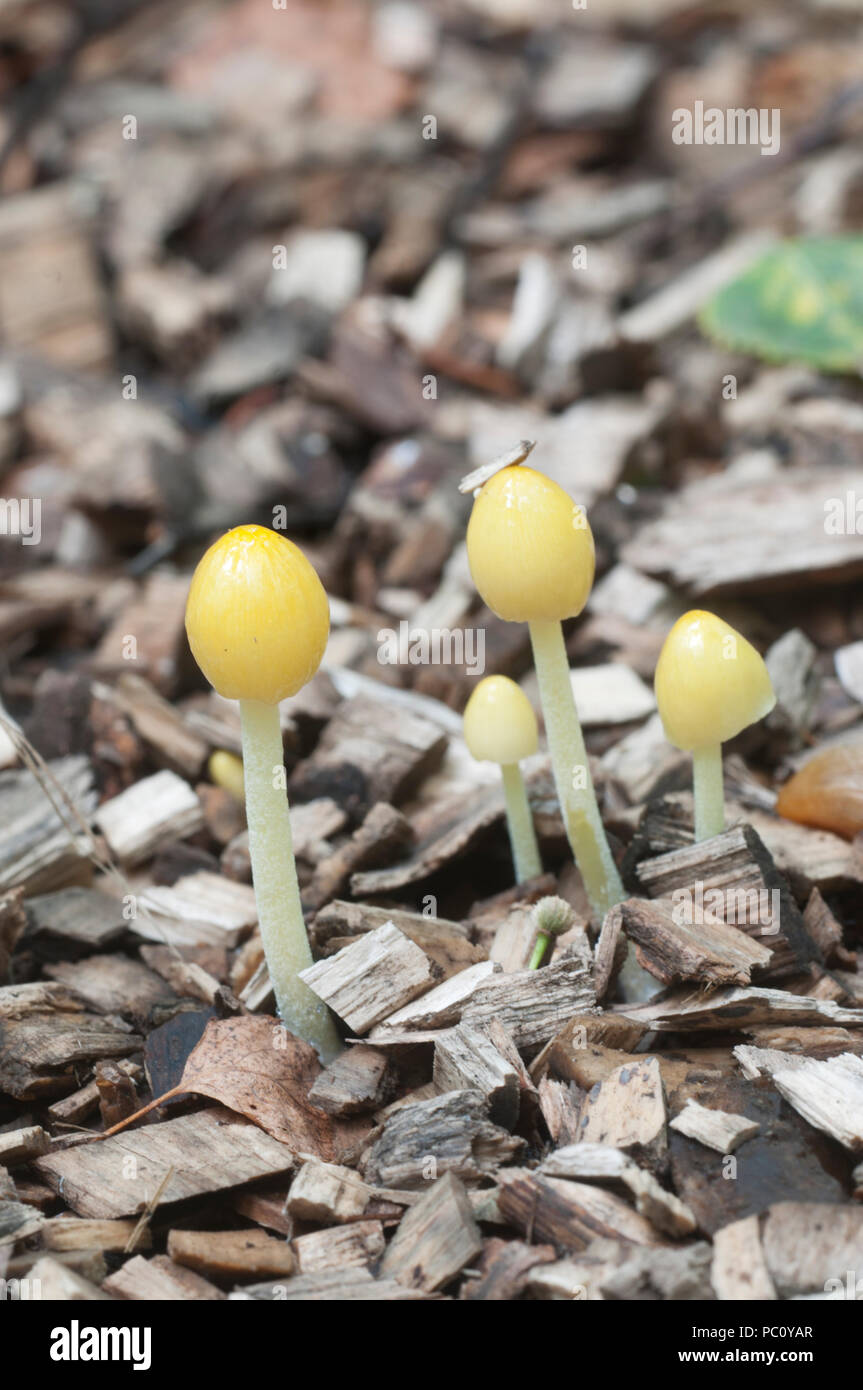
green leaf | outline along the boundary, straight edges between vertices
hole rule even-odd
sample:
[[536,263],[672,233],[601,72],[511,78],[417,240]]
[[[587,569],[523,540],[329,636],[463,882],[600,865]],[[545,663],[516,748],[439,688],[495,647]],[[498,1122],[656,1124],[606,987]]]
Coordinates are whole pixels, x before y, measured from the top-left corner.
[[800,362],[830,372],[860,372],[863,367],[863,236],[789,240],[764,253],[749,269],[718,292],[703,309],[699,321],[704,331],[730,349],[748,352],[772,362]]

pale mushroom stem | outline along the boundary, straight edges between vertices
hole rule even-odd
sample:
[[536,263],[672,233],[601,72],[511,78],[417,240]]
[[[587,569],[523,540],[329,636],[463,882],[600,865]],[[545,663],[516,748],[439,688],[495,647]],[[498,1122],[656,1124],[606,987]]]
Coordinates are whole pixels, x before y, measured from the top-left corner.
[[724,795],[721,744],[717,743],[693,750],[693,774],[695,841],[701,841],[722,833],[725,828]]
[[518,763],[501,764],[508,829],[517,883],[522,883],[541,874],[542,866],[531,812],[524,782]]
[[293,849],[287,796],[278,771],[285,765],[278,707],[253,700],[240,700],[247,823],[252,873],[261,935],[269,973],[274,989],[278,1012],[286,1028],[314,1046],[324,1063],[341,1053],[342,1045],[328,1009],[297,975],[313,961],[303,917]]
[[530,622],[529,627],[554,778],[567,836],[593,910],[599,919],[625,895],[602,824],[575,702],[561,624],[556,619]]

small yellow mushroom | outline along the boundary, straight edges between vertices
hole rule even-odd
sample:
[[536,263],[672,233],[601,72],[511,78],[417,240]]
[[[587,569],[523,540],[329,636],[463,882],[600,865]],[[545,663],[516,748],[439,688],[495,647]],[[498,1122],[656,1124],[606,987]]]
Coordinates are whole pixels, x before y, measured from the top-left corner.
[[667,635],[655,672],[655,693],[666,737],[675,747],[692,752],[696,841],[721,833],[725,825],[721,751],[721,744],[768,714],[775,704],[775,696],[764,661],[754,647],[740,634],[712,613],[695,609],[682,616]]
[[246,525],[228,532],[205,553],[193,577],[186,608],[186,628],[191,650],[204,675],[222,696],[240,701],[246,809],[252,869],[262,940],[279,1012],[286,1027],[315,1046],[323,1060],[330,1060],[341,1050],[338,1035],[327,1008],[297,975],[313,962],[303,918],[292,845],[278,704],[310,681],[322,659],[329,632],[328,598],[311,564],[297,547],[279,534],[261,526]]
[[542,869],[531,812],[519,764],[522,759],[536,753],[539,744],[536,717],[527,697],[515,682],[502,675],[494,675],[481,680],[470,697],[464,712],[464,738],[470,752],[477,761],[489,761],[500,765],[503,781],[508,829],[517,882],[521,883],[540,874]]
[[208,773],[213,784],[227,790],[234,799],[242,803],[245,797],[244,786],[244,776],[242,760],[236,755],[226,750],[215,750],[208,759]]
[[555,782],[567,834],[595,914],[600,919],[623,895],[621,882],[601,821],[574,699],[561,622],[582,612],[592,587],[595,565],[594,542],[585,512],[556,483],[528,466],[512,465],[499,470],[483,485],[475,499],[466,537],[470,570],[482,598],[497,615],[507,621],[528,622]]

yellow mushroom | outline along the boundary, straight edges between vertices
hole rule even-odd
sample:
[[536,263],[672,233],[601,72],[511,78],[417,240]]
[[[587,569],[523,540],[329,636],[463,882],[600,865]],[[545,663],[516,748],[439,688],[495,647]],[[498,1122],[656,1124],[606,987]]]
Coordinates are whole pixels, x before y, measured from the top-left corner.
[[595,560],[593,537],[585,513],[555,482],[529,467],[514,464],[495,473],[477,493],[467,532],[467,549],[472,576],[483,599],[498,616],[508,621],[528,622],[555,782],[567,834],[595,914],[601,918],[623,895],[621,882],[601,821],[574,699],[561,622],[582,612],[593,583]]
[[506,808],[507,823],[517,882],[521,883],[540,874],[542,869],[531,812],[519,764],[522,759],[536,753],[539,744],[536,717],[527,697],[516,683],[503,675],[494,675],[481,680],[470,697],[464,712],[464,737],[469,751],[476,760],[497,763],[501,768]]
[[316,673],[326,646],[329,630],[328,599],[316,573],[301,551],[284,537],[264,527],[249,524],[228,532],[205,553],[193,577],[186,608],[186,628],[191,650],[204,675],[222,696],[240,701],[246,809],[253,877],[262,940],[279,1012],[286,1027],[315,1046],[324,1061],[340,1052],[339,1038],[329,1012],[297,974],[313,962],[303,918],[292,845],[278,704],[295,693]]
[[655,693],[666,736],[674,746],[692,753],[696,841],[721,833],[725,825],[721,744],[766,715],[775,706],[775,696],[764,661],[754,647],[740,634],[712,613],[695,609],[682,616],[667,635],[655,672]]
[[243,764],[239,756],[222,749],[213,751],[208,761],[208,770],[210,778],[213,783],[229,792],[234,799],[242,803],[245,797]]

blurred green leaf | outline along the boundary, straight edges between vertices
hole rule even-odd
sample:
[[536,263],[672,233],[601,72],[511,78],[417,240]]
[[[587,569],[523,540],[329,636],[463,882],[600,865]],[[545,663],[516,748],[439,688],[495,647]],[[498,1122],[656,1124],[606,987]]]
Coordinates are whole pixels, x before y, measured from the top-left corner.
[[863,366],[863,236],[788,240],[765,253],[749,269],[717,293],[703,309],[699,320],[704,331],[730,349],[751,353],[772,362],[800,362],[831,372],[859,372]]

